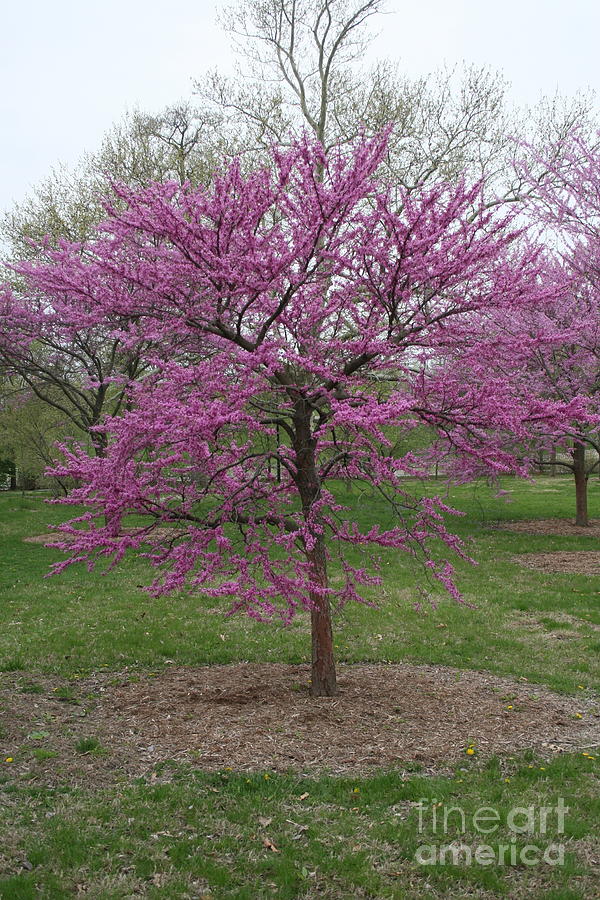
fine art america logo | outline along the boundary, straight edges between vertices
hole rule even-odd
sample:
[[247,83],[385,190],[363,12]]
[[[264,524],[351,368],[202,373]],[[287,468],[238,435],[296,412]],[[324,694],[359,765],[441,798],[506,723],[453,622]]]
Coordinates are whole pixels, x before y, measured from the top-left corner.
[[[501,813],[493,807],[483,806],[468,814],[460,806],[447,806],[434,800],[421,799],[417,805],[419,822],[418,831],[438,838],[438,843],[423,843],[416,849],[415,858],[420,865],[457,865],[466,866],[479,865],[534,866],[542,864],[557,866],[564,866],[564,844],[555,842],[549,843],[544,839],[549,827],[560,835],[564,834],[564,823],[569,807],[565,806],[563,798],[559,798],[556,806],[526,807],[517,806]],[[489,842],[499,830],[510,835],[502,842],[486,843],[472,836],[485,836]],[[458,839],[447,842],[449,833],[461,835]],[[463,838],[468,832],[471,838],[467,844]]]

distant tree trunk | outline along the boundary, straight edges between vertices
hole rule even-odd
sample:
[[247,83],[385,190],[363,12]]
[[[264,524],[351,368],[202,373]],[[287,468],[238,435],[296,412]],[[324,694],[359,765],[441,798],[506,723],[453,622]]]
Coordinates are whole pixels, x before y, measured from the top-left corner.
[[550,460],[551,464],[550,473],[552,477],[556,477],[557,473],[557,469],[556,462],[557,454],[556,449],[554,446],[551,451],[551,455]]
[[579,526],[588,526],[589,522],[587,500],[587,487],[588,477],[586,472],[585,459],[585,445],[579,441],[575,441],[573,445],[573,468],[575,480],[576,496],[576,519],[575,524]]
[[[326,591],[328,584],[325,544],[323,535],[317,532],[312,535],[315,544],[306,548],[306,557],[310,567],[310,578],[317,589],[310,591],[309,598],[311,602],[312,666],[310,693],[313,697],[334,696],[337,692],[336,672],[333,648],[331,608]],[[297,471],[296,481],[302,504],[305,520],[313,522],[313,504],[319,497],[321,485],[316,463],[315,448],[316,443],[311,431],[310,419],[312,410],[302,398],[296,401],[296,411],[294,417],[294,447]]]

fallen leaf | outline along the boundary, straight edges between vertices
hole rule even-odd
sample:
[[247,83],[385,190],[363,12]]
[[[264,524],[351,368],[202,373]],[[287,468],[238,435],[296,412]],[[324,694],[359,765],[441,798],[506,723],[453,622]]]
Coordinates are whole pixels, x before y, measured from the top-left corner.
[[279,851],[269,838],[264,838],[263,842],[263,846],[273,852],[278,853]]
[[310,793],[306,792],[302,794],[301,794],[299,798],[299,800],[303,801],[304,800],[307,798],[308,798],[309,794]]
[[272,818],[268,818],[260,816],[258,820],[261,826],[266,827],[272,822]]

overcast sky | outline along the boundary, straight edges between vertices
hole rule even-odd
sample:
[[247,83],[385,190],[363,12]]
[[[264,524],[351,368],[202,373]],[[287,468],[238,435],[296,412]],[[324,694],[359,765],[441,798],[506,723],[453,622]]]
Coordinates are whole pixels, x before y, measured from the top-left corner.
[[[152,111],[191,96],[193,80],[217,65],[229,70],[232,61],[227,39],[215,23],[218,4],[211,0],[29,0],[21,3],[0,0],[2,19],[0,42],[1,97],[0,184],[0,212],[19,200],[59,162],[74,163],[85,151],[97,148],[105,131],[129,109],[140,108]],[[502,71],[512,85],[512,95],[517,103],[534,103],[543,94],[562,93],[569,96],[579,89],[600,89],[600,2],[594,0],[450,0],[388,0],[389,14],[379,21],[380,34],[369,55],[396,59],[407,74],[417,75],[460,62],[485,64]]]

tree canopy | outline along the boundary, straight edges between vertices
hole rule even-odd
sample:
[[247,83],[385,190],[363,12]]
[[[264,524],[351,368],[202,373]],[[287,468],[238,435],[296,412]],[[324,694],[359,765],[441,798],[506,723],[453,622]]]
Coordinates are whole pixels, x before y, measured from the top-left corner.
[[[206,188],[165,182],[140,191],[118,187],[119,200],[93,243],[62,248],[48,264],[29,266],[28,276],[51,306],[59,297],[87,327],[93,325],[141,352],[146,373],[127,388],[127,404],[94,431],[103,436],[103,454],[94,458],[68,446],[56,474],[79,481],[68,502],[83,503],[89,511],[65,527],[72,561],[121,560],[128,549],[151,546],[150,558],[160,571],[152,590],[171,591],[188,585],[213,597],[230,597],[233,609],[264,620],[277,615],[287,622],[302,607],[312,614],[314,694],[335,693],[330,604],[361,599],[361,585],[378,583],[371,561],[358,566],[344,548],[392,548],[422,557],[431,573],[458,599],[449,561],[432,559],[431,539],[441,538],[452,552],[463,553],[459,541],[445,529],[442,500],[412,498],[403,477],[424,471],[412,452],[398,456],[385,429],[434,428],[441,437],[440,454],[450,447],[466,478],[476,471],[509,471],[515,460],[502,448],[505,434],[526,434],[532,423],[562,421],[566,405],[511,393],[497,373],[465,382],[441,372],[436,361],[456,335],[462,342],[485,310],[513,310],[542,296],[536,252],[518,247],[514,215],[485,204],[479,185],[441,183],[420,192],[405,191],[401,205],[375,174],[386,149],[386,134],[329,152],[306,138],[287,150],[273,149],[270,165],[246,175],[235,162]],[[389,501],[393,523],[362,532],[329,488],[340,477],[364,483]],[[342,585],[328,582],[327,564],[332,552],[341,557]],[[131,512],[145,515],[144,525],[129,528],[125,519]]]

